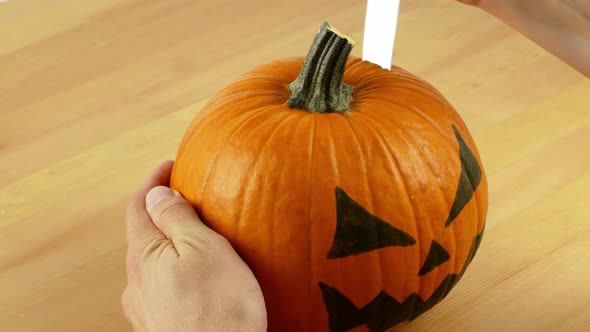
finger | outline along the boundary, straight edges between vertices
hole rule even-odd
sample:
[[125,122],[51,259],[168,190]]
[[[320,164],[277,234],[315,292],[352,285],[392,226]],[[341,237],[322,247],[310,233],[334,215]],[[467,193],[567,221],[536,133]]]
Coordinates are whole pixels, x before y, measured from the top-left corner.
[[164,236],[154,224],[149,214],[146,209],[145,202],[147,193],[153,188],[162,185],[168,185],[173,162],[171,161],[166,161],[159,164],[151,173],[147,178],[142,186],[131,198],[128,204],[126,219],[127,223],[127,238],[130,247],[140,247],[145,246],[148,239],[156,239],[159,237],[164,238]]
[[127,320],[127,321],[131,322],[133,314],[132,310],[130,309],[132,308],[131,297],[129,287],[126,287],[121,296],[121,307],[123,311],[124,316]]
[[132,291],[128,285],[124,291],[121,297],[121,305],[124,316],[130,325],[131,325],[132,331],[145,331],[146,329],[143,325],[138,313],[137,303],[137,291]]
[[178,235],[197,234],[204,231],[207,232],[208,228],[204,225],[198,216],[192,205],[186,200],[176,191],[164,186],[158,186],[149,191],[146,197],[146,204],[147,210],[157,228],[167,236],[172,242]]
[[474,6],[478,6],[480,2],[480,0],[457,0],[460,2],[470,5]]

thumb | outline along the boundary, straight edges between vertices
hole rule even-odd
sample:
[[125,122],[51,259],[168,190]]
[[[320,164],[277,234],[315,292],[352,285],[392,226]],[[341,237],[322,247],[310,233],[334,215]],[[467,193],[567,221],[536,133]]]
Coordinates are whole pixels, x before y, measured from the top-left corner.
[[157,186],[150,190],[146,196],[146,208],[155,225],[171,240],[175,237],[182,234],[198,232],[200,228],[206,227],[201,221],[198,216],[192,205],[180,195],[177,191],[164,186]]

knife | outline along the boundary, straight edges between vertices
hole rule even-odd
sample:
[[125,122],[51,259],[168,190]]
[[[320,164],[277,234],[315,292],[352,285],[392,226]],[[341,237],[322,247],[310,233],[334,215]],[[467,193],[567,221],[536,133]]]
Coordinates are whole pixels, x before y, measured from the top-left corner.
[[362,59],[376,64],[386,69],[391,70],[393,51],[399,12],[400,0],[367,0],[367,6],[365,20],[362,55]]

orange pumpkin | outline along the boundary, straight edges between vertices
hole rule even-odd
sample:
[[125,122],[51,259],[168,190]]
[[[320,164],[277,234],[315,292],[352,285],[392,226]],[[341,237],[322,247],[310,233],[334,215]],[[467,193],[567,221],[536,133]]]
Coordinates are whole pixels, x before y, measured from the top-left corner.
[[384,331],[414,319],[444,298],[461,277],[477,250],[483,233],[487,209],[487,182],[474,142],[460,116],[438,91],[426,82],[400,68],[385,69],[349,55],[353,42],[324,23],[305,59],[297,58],[277,61],[252,70],[214,96],[192,122],[180,146],[170,184],[193,204],[207,225],[226,237],[251,268],[261,284],[267,307],[270,331]]

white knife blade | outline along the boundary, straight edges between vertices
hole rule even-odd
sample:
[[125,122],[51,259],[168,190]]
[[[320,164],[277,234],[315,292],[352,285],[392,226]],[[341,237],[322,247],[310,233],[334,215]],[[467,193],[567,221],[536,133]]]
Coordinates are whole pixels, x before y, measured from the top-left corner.
[[367,7],[365,20],[362,59],[376,64],[386,69],[391,69],[393,51],[399,12],[400,0],[367,0]]

